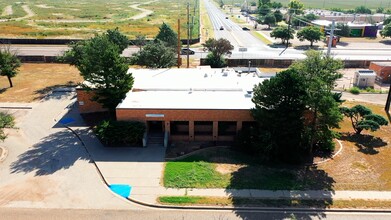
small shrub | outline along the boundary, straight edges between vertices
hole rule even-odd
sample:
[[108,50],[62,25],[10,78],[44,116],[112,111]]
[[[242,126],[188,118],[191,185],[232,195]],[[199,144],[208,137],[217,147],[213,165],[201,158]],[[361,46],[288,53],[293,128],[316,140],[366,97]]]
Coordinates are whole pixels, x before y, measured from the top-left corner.
[[7,136],[4,132],[4,128],[13,128],[14,126],[14,117],[12,115],[2,112],[0,112],[0,141],[4,141],[5,140]]
[[100,123],[94,130],[96,134],[100,139],[103,142],[107,145],[122,144],[129,144],[131,145],[136,144],[140,144],[142,140],[143,135],[145,131],[145,126],[143,123],[135,121],[119,121],[105,120]]
[[349,91],[351,92],[349,93],[356,94],[360,94],[360,89],[357,87],[352,87]]
[[371,87],[367,87],[365,90],[368,92],[372,92],[373,93],[377,91]]

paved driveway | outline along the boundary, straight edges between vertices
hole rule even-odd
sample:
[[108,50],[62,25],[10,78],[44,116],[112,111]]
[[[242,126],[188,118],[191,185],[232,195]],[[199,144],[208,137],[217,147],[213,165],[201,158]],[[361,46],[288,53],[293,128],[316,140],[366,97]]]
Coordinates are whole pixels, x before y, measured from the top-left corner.
[[152,203],[156,203],[156,191],[163,188],[160,183],[164,166],[165,147],[161,146],[153,146],[142,148],[110,148],[104,147],[90,129],[86,127],[78,111],[77,106],[75,106],[62,118],[73,118],[75,121],[67,125],[78,134],[85,144],[92,157],[96,163],[108,184],[127,184],[131,186],[132,190],[130,196],[132,198],[136,198],[140,200]]
[[[132,208],[127,202],[115,195],[106,188],[82,145],[80,141],[68,130],[56,123],[68,110],[68,106],[75,101],[74,93],[66,94],[53,94],[40,102],[31,104],[20,104],[29,106],[33,109],[21,110],[10,109],[5,111],[15,114],[18,129],[9,130],[9,136],[2,145],[9,149],[9,154],[5,161],[0,163],[0,207],[53,208],[76,208],[87,209],[91,208],[98,209],[127,209]],[[0,103],[0,107],[10,106],[10,103]]]

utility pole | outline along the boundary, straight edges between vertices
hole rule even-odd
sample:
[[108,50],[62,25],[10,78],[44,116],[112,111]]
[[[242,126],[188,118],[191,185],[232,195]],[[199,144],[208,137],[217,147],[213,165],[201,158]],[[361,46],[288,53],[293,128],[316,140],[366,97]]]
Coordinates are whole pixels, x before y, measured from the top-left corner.
[[332,24],[329,37],[328,46],[327,52],[327,56],[330,56],[331,48],[334,35],[335,21],[333,18],[332,23]]
[[177,67],[180,68],[181,64],[181,55],[180,57],[181,47],[180,32],[180,19],[178,19],[178,33],[177,48]]
[[189,68],[189,60],[190,40],[189,42],[190,34],[190,29],[189,14],[189,5],[190,5],[188,1],[187,6],[187,68]]
[[287,32],[288,36],[287,39],[286,48],[290,47],[289,46],[290,33],[291,23],[292,11],[291,13],[290,9],[288,9],[289,16],[288,21],[288,34]]

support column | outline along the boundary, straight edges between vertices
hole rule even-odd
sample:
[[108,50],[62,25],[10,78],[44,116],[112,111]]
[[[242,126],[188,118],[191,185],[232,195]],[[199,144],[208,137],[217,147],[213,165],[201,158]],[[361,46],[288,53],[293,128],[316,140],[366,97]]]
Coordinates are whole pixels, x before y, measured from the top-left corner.
[[213,121],[213,141],[217,141],[218,139],[218,121]]
[[189,121],[189,141],[194,141],[194,121]]
[[169,133],[167,134],[170,134],[170,121],[164,121],[165,125],[164,129],[165,127],[164,131]]
[[239,132],[242,128],[242,121],[237,121],[236,130],[236,131],[237,136]]

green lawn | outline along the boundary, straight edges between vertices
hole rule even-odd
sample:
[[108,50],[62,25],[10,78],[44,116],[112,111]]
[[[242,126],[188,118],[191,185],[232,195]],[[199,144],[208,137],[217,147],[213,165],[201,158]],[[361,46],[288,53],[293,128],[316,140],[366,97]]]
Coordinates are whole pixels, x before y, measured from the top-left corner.
[[[207,150],[196,155],[190,156],[181,160],[167,162],[164,174],[164,186],[176,188],[209,188],[254,189],[279,190],[298,190],[311,189],[316,190],[331,189],[333,181],[324,171],[309,167],[289,166],[279,167],[278,165],[270,166],[261,165],[257,163],[256,159],[245,154],[227,149]],[[222,174],[216,170],[216,166],[223,163],[227,167],[239,165],[240,168],[230,173]]]

